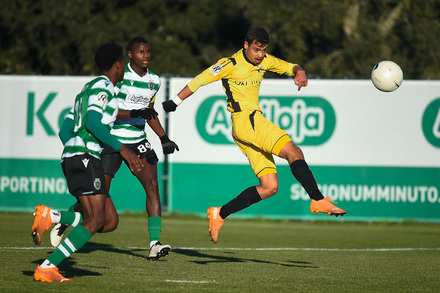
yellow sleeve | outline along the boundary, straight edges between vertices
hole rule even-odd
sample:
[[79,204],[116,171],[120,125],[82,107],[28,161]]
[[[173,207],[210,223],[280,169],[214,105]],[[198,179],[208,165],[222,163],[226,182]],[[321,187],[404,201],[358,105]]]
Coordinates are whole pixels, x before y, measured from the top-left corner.
[[205,85],[219,80],[227,76],[233,68],[233,62],[228,58],[222,58],[215,64],[211,66],[198,75],[191,81],[188,84],[189,89],[194,92],[200,87]]
[[284,74],[290,76],[294,76],[293,69],[297,64],[290,63],[281,59],[275,57],[267,54],[266,56],[268,56],[270,63],[268,70],[269,71],[277,73],[281,75]]
[[189,82],[187,86],[188,86],[190,90],[194,93],[200,87],[209,83],[203,78],[203,73],[202,73],[198,75],[195,78]]

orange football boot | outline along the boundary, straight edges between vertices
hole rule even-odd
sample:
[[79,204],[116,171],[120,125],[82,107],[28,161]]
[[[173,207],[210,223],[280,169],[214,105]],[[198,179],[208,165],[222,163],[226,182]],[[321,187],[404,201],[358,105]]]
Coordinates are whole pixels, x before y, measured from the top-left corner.
[[337,207],[331,203],[337,203],[330,199],[330,197],[328,198],[324,198],[320,200],[317,201],[312,199],[312,201],[310,205],[310,210],[312,213],[316,213],[320,214],[322,212],[332,216],[333,215],[337,217],[338,215],[342,216],[346,214],[346,211]]
[[39,245],[41,244],[42,236],[45,231],[50,228],[52,224],[52,220],[49,212],[50,212],[51,208],[48,207],[43,205],[39,205],[35,207],[35,212],[33,215],[35,216],[34,223],[32,227],[32,234],[33,240],[35,244]]
[[45,282],[74,282],[74,280],[66,278],[59,273],[57,267],[50,268],[46,268],[44,269],[39,266],[41,265],[38,265],[37,269],[34,274],[34,279],[38,281]]
[[220,229],[224,222],[224,221],[219,214],[221,208],[219,207],[212,207],[207,210],[209,222],[209,230],[211,238],[211,242],[212,241],[216,244],[218,240],[218,233]]

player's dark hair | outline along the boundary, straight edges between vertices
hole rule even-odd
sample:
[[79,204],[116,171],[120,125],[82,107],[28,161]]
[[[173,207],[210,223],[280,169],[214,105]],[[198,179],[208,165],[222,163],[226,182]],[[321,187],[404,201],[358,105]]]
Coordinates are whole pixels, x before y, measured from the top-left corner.
[[263,28],[255,26],[251,26],[253,27],[250,27],[246,35],[245,40],[249,45],[253,43],[255,41],[258,43],[265,44],[269,44],[270,40],[268,32]]
[[145,38],[141,37],[136,37],[132,38],[129,42],[127,47],[127,51],[132,51],[133,48],[135,44],[142,43],[149,44],[149,43]]
[[114,63],[124,56],[123,53],[123,49],[120,45],[113,43],[108,43],[101,45],[98,49],[95,54],[95,58],[94,59],[101,73],[102,72],[109,71],[112,67]]

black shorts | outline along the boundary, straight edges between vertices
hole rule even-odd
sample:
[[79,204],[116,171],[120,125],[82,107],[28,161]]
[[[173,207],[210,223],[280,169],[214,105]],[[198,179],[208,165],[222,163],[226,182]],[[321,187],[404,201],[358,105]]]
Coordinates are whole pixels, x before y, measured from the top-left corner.
[[[101,159],[104,169],[104,173],[113,177],[114,177],[120,167],[122,163],[123,159],[119,152],[114,149],[108,145],[104,144],[103,152],[102,150],[101,155]],[[141,158],[146,158],[147,162],[152,165],[156,165],[159,160],[155,152],[152,148],[150,144],[147,139],[143,139],[143,140],[137,143],[129,144],[123,144]]]
[[75,196],[101,194],[110,195],[105,184],[105,178],[104,171],[101,160],[88,154],[83,155],[78,155],[64,159],[61,164],[63,172],[65,176],[70,193]]

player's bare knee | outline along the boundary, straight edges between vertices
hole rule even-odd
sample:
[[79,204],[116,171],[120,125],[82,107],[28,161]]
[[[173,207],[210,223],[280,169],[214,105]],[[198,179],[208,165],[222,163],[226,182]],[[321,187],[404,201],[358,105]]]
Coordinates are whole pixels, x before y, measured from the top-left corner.
[[270,195],[271,196],[275,195],[278,191],[278,185],[271,187],[269,191]]
[[151,185],[145,186],[145,188],[144,188],[147,195],[147,196],[152,198],[155,197],[159,197],[159,194],[158,185],[153,184]]
[[88,226],[90,229],[89,231],[93,234],[101,230],[102,230],[105,225],[105,217],[103,213],[98,213],[100,214],[96,214],[91,217],[89,223],[88,221]]
[[116,230],[118,226],[119,221],[117,220],[112,219],[112,221],[111,221],[105,225],[104,230],[106,232],[110,232]]
[[262,186],[261,190],[259,192],[260,196],[262,199],[266,199],[276,194],[278,190],[278,184],[274,184],[276,183],[273,184]]

